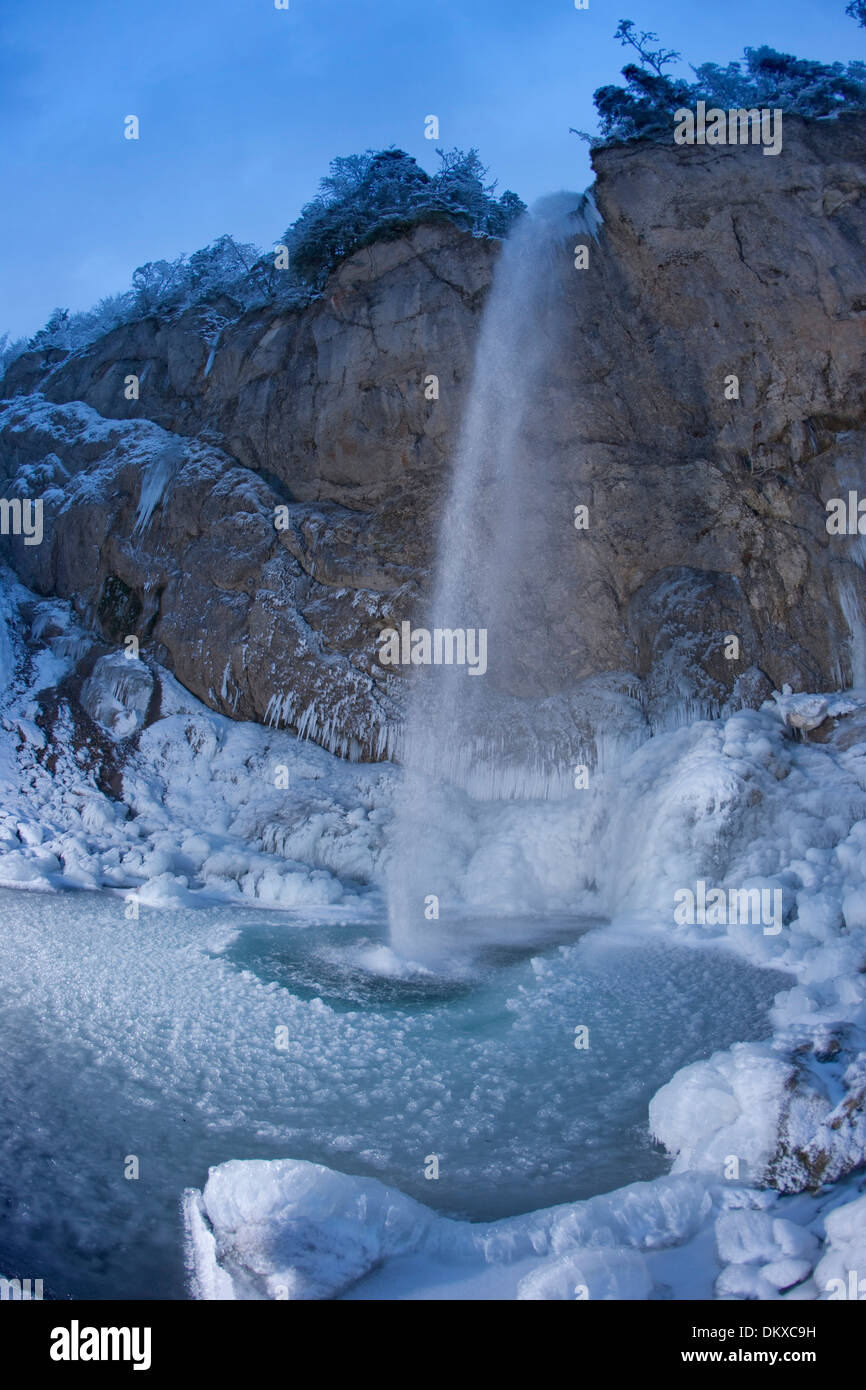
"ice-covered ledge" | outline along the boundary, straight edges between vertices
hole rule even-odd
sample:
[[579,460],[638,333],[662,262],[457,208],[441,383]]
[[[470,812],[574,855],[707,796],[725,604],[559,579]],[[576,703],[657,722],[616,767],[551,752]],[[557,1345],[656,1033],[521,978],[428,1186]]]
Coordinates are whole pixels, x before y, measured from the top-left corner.
[[776,1299],[830,1298],[849,1288],[851,1272],[866,1267],[866,1201],[852,1177],[821,1199],[779,1194],[712,1182],[692,1173],[631,1185],[609,1194],[492,1223],[477,1224],[448,1219],[376,1180],[349,1176],[316,1164],[288,1159],[281,1161],[231,1161],[212,1169],[204,1189],[184,1194],[188,1265],[194,1297],[207,1300],[367,1298],[573,1300],[722,1297]]

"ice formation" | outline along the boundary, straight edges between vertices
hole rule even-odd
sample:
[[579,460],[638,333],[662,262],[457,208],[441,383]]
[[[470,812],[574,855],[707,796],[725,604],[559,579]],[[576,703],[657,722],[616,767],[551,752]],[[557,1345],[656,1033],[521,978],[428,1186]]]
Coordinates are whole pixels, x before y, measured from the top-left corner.
[[[569,1297],[585,1285],[591,1296],[831,1297],[863,1262],[858,1169],[866,1155],[862,1097],[866,1086],[866,698],[823,693],[827,716],[810,734],[791,724],[779,702],[658,735],[570,800],[480,803],[454,789],[447,808],[452,862],[442,921],[488,913],[479,948],[519,947],[511,1010],[497,1003],[500,1034],[474,1041],[451,1022],[481,1006],[473,961],[443,1012],[433,1056],[426,1012],[376,1003],[371,990],[409,987],[384,947],[362,939],[381,915],[394,770],[342,762],[282,731],[236,723],[206,710],[156,667],[146,667],[161,695],[157,709],[138,665],[119,652],[94,667],[87,703],[132,816],[111,795],[61,700],[47,724],[38,692],[63,684],[83,641],[67,606],[37,599],[9,581],[3,596],[0,881],[39,893],[21,913],[18,895],[5,894],[4,989],[44,1037],[65,1040],[71,1093],[94,1087],[127,1135],[152,1108],[187,1120],[163,1140],[176,1197],[188,1187],[189,1255],[199,1296],[261,1297],[284,1283],[292,1296]],[[761,1014],[732,974],[724,1001],[732,1041],[658,1058],[653,1094],[629,1103],[626,1068],[615,1105],[635,1104],[632,1148],[662,1140],[657,1178],[561,1205],[588,1141],[564,1078],[581,976],[589,995],[599,994],[604,952],[643,972],[657,955],[672,990],[669,1034],[683,1032],[675,1001],[720,992],[725,966],[785,972],[766,976],[770,1017],[763,1034],[745,1031]],[[559,1204],[481,1224],[436,1215],[422,1172],[431,1119],[447,1097],[464,1206],[473,1206],[472,1177],[508,1203],[525,1203],[538,1157],[533,1126],[556,1161],[538,1188]],[[774,937],[749,923],[677,927],[673,894],[699,880],[782,890],[784,929]],[[265,908],[279,908],[298,950],[295,985],[261,966],[281,929],[271,916],[258,964],[237,948]],[[508,1168],[479,1179],[486,1124],[503,1136],[495,1095],[517,1117]],[[22,1085],[55,1109],[63,1075],[45,1068],[33,1046],[17,1060]],[[545,924],[558,914],[594,928],[584,939],[544,945]],[[287,1098],[273,1029],[286,1024],[299,1085]],[[186,1165],[196,1125],[213,1174],[196,1182]],[[640,990],[625,977],[619,1016],[640,1024]],[[545,1054],[550,1094],[527,1081]],[[333,932],[333,948],[307,934],[312,920]],[[19,606],[40,638],[26,651]],[[332,1003],[322,999],[329,970],[338,972]],[[405,1085],[415,1090],[413,1114],[405,1111]],[[514,1096],[500,1088],[510,1067]],[[521,1121],[519,1095],[533,1100]],[[52,952],[36,950],[50,931]],[[621,1046],[640,1058],[634,1037]]]

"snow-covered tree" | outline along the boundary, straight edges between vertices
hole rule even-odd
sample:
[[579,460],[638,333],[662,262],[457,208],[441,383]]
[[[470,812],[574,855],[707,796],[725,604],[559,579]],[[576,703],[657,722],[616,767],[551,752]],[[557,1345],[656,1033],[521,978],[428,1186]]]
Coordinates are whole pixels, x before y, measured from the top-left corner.
[[171,305],[178,304],[183,278],[184,255],[180,255],[172,261],[162,260],[147,262],[135,270],[132,277],[132,291],[137,315],[144,316]]
[[215,335],[233,313],[222,306],[215,315],[208,307],[225,298],[235,303],[238,312],[277,301],[290,306],[306,303],[341,258],[375,239],[398,235],[424,220],[448,220],[477,234],[504,237],[525,206],[510,190],[497,199],[476,151],[438,151],[441,166],[432,177],[405,151],[390,149],[335,158],[315,197],[286,232],[282,243],[289,248],[289,268],[278,266],[275,256],[225,234],[194,254],[148,262],[134,270],[129,291],[104,298],[94,308],[77,314],[58,308],[30,342],[9,343],[7,334],[0,342],[0,372],[27,348],[75,351],[125,323],[156,314],[176,314],[195,306],[204,307],[207,333]]
[[5,373],[8,368],[27,348],[27,339],[22,337],[11,341],[8,333],[4,333],[0,338],[0,376]]
[[495,185],[485,183],[487,172],[474,149],[467,152],[437,150],[441,166],[434,176],[428,175],[411,156],[398,148],[335,159],[315,199],[305,206],[296,222],[288,230],[285,237],[296,272],[309,284],[318,289],[339,259],[369,242],[398,234],[425,220],[446,220],[479,234],[504,235],[525,205],[510,191],[497,200],[493,196]]
[[[637,138],[668,137],[677,108],[693,108],[699,99],[709,106],[774,108],[808,117],[826,117],[849,111],[866,111],[866,62],[826,64],[781,53],[767,46],[745,49],[743,59],[723,66],[710,62],[693,68],[695,82],[674,77],[664,70],[681,56],[673,50],[652,46],[659,42],[654,32],[637,32],[631,20],[621,20],[615,36],[635,50],[640,60],[621,69],[626,85],[608,85],[598,89],[593,97],[600,117],[600,134],[595,137],[576,131],[595,145]],[[855,17],[866,16],[866,0],[853,0],[847,11]]]
[[52,312],[43,328],[38,331],[29,342],[30,349],[54,347],[68,349],[71,345],[71,330],[70,315],[67,309],[56,308]]

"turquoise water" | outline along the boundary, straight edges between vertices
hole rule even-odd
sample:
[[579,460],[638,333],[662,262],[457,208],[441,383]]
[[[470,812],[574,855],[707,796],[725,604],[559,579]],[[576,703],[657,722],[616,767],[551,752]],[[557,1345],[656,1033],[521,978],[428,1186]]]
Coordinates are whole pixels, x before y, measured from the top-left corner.
[[[717,950],[673,947],[660,936],[628,942],[576,920],[475,924],[465,930],[475,942],[452,977],[386,974],[385,928],[228,909],[172,912],[142,908],[138,922],[125,920],[123,899],[106,894],[38,895],[1,890],[0,895],[0,1053],[3,1069],[0,1127],[0,1274],[45,1279],[46,1296],[105,1298],[185,1297],[179,1201],[184,1188],[203,1185],[209,1166],[231,1158],[296,1157],[389,1182],[437,1209],[475,1219],[490,1219],[600,1192],[666,1171],[668,1160],[646,1133],[647,1102],[678,1067],[737,1041],[766,1035],[766,1010],[788,977],[754,969]],[[589,1049],[575,1049],[575,1027],[589,1028]],[[439,1179],[424,1179],[429,1155],[439,1157]],[[138,1158],[139,1178],[124,1178],[130,1155]]]

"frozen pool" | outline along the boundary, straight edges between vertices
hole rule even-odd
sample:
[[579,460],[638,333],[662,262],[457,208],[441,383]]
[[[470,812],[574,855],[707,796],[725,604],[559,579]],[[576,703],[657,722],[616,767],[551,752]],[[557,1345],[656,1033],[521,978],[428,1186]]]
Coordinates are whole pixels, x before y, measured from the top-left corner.
[[[401,978],[374,926],[227,909],[170,912],[142,907],[139,921],[126,921],[123,898],[93,893],[55,896],[0,891],[2,1111],[0,1118],[0,1273],[42,1279],[54,1297],[181,1298],[185,1293],[179,1199],[184,1188],[203,1185],[208,1166],[230,1158],[297,1157],[384,1179],[439,1210],[485,1220],[596,1193],[665,1171],[668,1161],[648,1140],[647,1101],[677,1068],[735,1041],[765,1036],[767,1008],[789,977],[751,968],[720,950],[674,947],[659,933],[639,942],[578,921],[475,923],[473,944],[449,979],[410,970]],[[575,1027],[589,1027],[589,1050],[575,1049]],[[424,1179],[425,1161],[439,1158],[439,1180]],[[125,1162],[137,1156],[139,1179],[124,1178]]]

